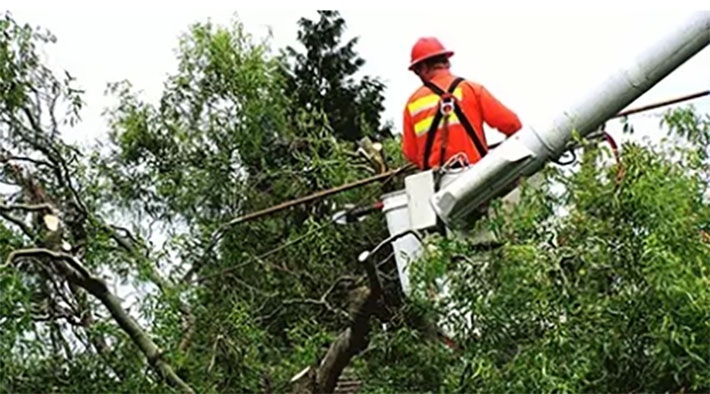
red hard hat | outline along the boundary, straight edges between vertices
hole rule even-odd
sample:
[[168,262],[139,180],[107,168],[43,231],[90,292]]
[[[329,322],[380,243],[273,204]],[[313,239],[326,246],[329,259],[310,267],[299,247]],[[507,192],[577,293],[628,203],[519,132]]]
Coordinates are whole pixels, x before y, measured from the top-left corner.
[[418,63],[429,58],[441,55],[446,55],[447,58],[453,56],[454,52],[446,50],[439,40],[433,37],[423,37],[418,40],[412,48],[411,53],[411,61],[409,69],[413,71],[414,66]]

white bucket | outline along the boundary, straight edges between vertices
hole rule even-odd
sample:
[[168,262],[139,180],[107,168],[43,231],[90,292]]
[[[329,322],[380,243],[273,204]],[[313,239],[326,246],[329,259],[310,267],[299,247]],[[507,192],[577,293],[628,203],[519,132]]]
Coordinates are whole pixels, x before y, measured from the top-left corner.
[[[407,189],[382,195],[383,209],[387,222],[390,237],[412,229],[413,223],[412,218],[419,222],[417,229],[430,228],[436,226],[436,216],[428,201],[429,197],[434,194],[434,186],[431,171],[427,173],[419,173],[406,178]],[[413,261],[420,257],[422,253],[422,244],[416,236],[409,234],[392,242],[401,285],[405,295],[409,295],[411,291],[409,270]],[[465,170],[459,170],[446,174],[442,180],[442,184],[449,184]]]
[[[405,190],[401,190],[395,192],[386,194],[382,196],[383,206],[383,212],[386,218],[389,232],[391,236],[403,233],[411,229],[408,207],[408,197]],[[405,295],[409,295],[411,288],[409,278],[409,270],[411,263],[421,255],[422,251],[422,246],[417,237],[412,234],[408,234],[392,242],[395,255],[395,259],[402,288]]]
[[[382,196],[383,206],[383,212],[386,218],[389,232],[391,236],[403,233],[411,228],[409,205],[410,201],[406,190],[400,190]],[[409,272],[412,262],[422,255],[422,245],[418,239],[411,233],[392,242],[401,286],[405,295],[409,296],[411,289]],[[437,280],[440,292],[433,297],[437,298],[447,295],[449,290],[446,276]],[[442,324],[441,329],[445,335],[451,338],[454,334],[454,330],[446,324]],[[442,316],[442,323],[444,319]]]

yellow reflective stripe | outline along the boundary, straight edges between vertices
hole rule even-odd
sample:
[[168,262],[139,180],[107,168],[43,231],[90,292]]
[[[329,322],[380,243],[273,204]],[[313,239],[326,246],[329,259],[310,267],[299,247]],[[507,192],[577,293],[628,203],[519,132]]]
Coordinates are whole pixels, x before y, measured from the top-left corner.
[[421,134],[429,129],[434,118],[434,116],[430,116],[418,122],[414,125],[414,130],[417,135]]
[[[422,111],[430,109],[434,107],[438,104],[439,100],[439,96],[435,94],[431,94],[420,98],[416,100],[408,105],[408,109],[410,113],[410,116],[414,116]],[[457,99],[461,100],[463,96],[461,87],[457,87],[453,94]]]
[[436,106],[439,100],[439,96],[435,95],[429,95],[421,98],[408,105],[408,108],[411,116],[414,116],[422,111],[432,108]]
[[[418,122],[414,126],[415,135],[419,135],[428,131],[431,126],[432,122],[433,122],[434,116],[430,116]],[[452,125],[460,123],[455,113],[451,113],[449,120],[449,125]],[[443,124],[443,117],[439,125],[440,129]]]

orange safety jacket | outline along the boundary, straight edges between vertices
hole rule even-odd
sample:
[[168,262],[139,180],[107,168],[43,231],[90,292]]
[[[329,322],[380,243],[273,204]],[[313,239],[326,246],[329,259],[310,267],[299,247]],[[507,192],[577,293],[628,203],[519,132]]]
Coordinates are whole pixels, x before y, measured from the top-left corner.
[[[488,149],[483,128],[483,122],[509,136],[513,134],[521,128],[521,123],[516,114],[502,104],[481,85],[455,77],[447,70],[441,70],[414,93],[409,99],[404,111],[404,128],[402,146],[404,155],[421,169],[425,169],[442,166],[448,159],[460,153],[465,153],[470,164],[476,163],[487,153]],[[448,125],[444,126],[448,115]]]

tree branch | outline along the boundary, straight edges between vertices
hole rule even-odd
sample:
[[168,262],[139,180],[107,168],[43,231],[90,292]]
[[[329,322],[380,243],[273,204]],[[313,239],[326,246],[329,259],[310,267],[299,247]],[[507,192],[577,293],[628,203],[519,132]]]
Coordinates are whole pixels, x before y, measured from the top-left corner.
[[[48,110],[50,121],[52,125],[52,129],[51,134],[53,138],[59,135],[59,131],[57,119],[55,115],[55,110],[58,100],[61,96],[61,91],[57,88],[55,93],[49,98]],[[58,82],[54,81],[55,84],[58,84]]]
[[330,312],[343,317],[349,321],[353,318],[346,312],[341,309],[333,307],[327,300],[327,299],[342,281],[353,281],[359,278],[346,275],[336,279],[330,287],[323,294],[318,300],[314,299],[294,299],[286,300],[281,302],[282,305],[303,304],[308,304],[321,306],[325,308]]
[[49,257],[55,262],[66,262],[69,267],[63,264],[59,265],[69,280],[74,282],[100,300],[110,313],[119,326],[123,329],[144,354],[149,362],[168,383],[185,393],[194,394],[193,390],[177,375],[169,364],[163,360],[161,351],[155,343],[139,324],[121,307],[121,300],[110,291],[104,281],[91,275],[75,257],[66,253],[37,248],[12,251],[1,269],[13,263],[15,259],[22,257]]
[[340,376],[345,367],[349,364],[351,359],[367,347],[370,328],[369,320],[372,313],[372,309],[376,306],[378,295],[367,287],[361,287],[355,291],[354,298],[350,308],[353,319],[349,327],[339,335],[329,348],[316,373],[316,387],[315,392],[333,392]]
[[23,161],[32,163],[38,166],[46,166],[52,168],[53,166],[52,164],[46,161],[36,159],[28,158],[30,157],[12,156],[6,156],[8,157],[4,157],[0,158],[0,161],[4,162],[9,161]]
[[327,301],[322,300],[308,299],[292,299],[290,300],[286,300],[282,302],[283,305],[304,304],[309,304],[321,306],[330,312],[343,317],[349,320],[351,316],[346,312],[340,309],[332,307]]
[[74,270],[86,280],[93,278],[87,270],[78,261],[75,257],[69,254],[61,252],[55,252],[48,249],[40,248],[29,248],[27,249],[23,249],[12,251],[8,256],[5,263],[0,266],[0,269],[5,268],[13,263],[16,259],[24,257],[48,257],[55,260],[65,261]]
[[33,238],[35,235],[32,230],[33,229],[22,220],[4,212],[0,210],[0,217],[1,217],[15,225],[20,228],[22,232],[30,238]]
[[[146,257],[138,251],[134,245],[137,241],[130,231],[124,228],[104,224],[100,223],[103,228],[108,231],[112,239],[122,248],[130,254],[139,259],[145,259]],[[178,298],[177,299],[178,308],[182,315],[182,319],[181,326],[183,334],[178,346],[179,351],[185,351],[191,342],[195,330],[194,326],[196,319],[188,305]],[[164,278],[151,266],[149,272],[149,277],[163,294],[167,295],[167,289],[171,284]],[[127,237],[123,237],[118,234],[118,231],[123,231]],[[130,238],[129,242],[126,238]]]
[[31,212],[45,211],[54,211],[53,205],[46,203],[41,204],[14,204],[8,205],[0,204],[0,211],[6,211],[19,210]]
[[[86,208],[81,200],[77,191],[72,184],[70,172],[66,160],[62,157],[61,153],[56,146],[57,142],[43,136],[43,130],[41,126],[28,108],[23,107],[22,110],[29,122],[31,127],[30,132],[34,132],[36,137],[43,139],[43,143],[39,143],[33,139],[24,138],[25,142],[41,153],[52,163],[51,167],[55,174],[57,180],[61,186],[68,188],[72,195],[77,208],[84,214],[88,214]],[[21,121],[13,117],[14,122],[22,125]],[[78,151],[74,150],[75,154]]]

